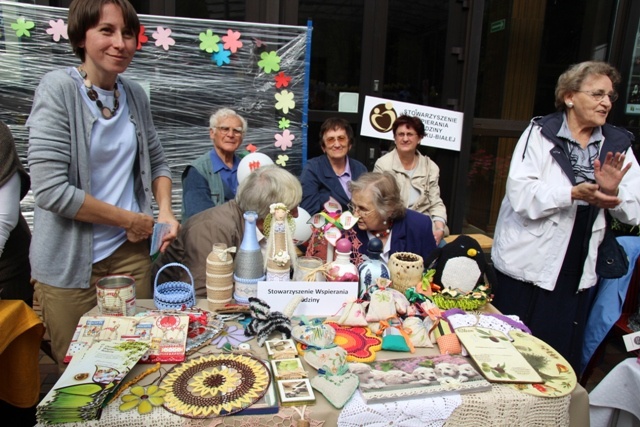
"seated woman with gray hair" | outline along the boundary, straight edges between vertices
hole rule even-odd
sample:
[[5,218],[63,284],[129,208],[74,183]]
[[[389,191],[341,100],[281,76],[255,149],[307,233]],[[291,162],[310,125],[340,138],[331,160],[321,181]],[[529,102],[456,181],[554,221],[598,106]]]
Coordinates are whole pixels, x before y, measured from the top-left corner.
[[[264,220],[270,212],[270,205],[276,202],[283,203],[293,217],[297,217],[297,209],[302,197],[302,188],[297,178],[286,170],[277,166],[264,166],[252,172],[240,185],[235,199],[216,207],[210,208],[191,217],[183,225],[176,239],[154,264],[152,272],[153,279],[161,267],[169,263],[178,262],[186,266],[191,272],[195,282],[196,296],[206,296],[206,259],[215,243],[225,243],[227,247],[240,246],[244,233],[244,223],[243,212],[254,211],[258,214],[257,227],[259,240],[263,238],[262,232]],[[171,281],[190,281],[183,269],[168,268],[162,271],[157,283]]]
[[390,255],[396,252],[410,252],[421,256],[425,258],[437,247],[432,230],[432,222],[430,217],[405,207],[400,195],[399,188],[394,176],[388,172],[373,172],[363,174],[357,180],[350,182],[350,189],[352,196],[349,208],[352,213],[359,218],[356,231],[356,235],[362,244],[359,248],[360,253],[366,254],[368,241],[376,236],[383,244],[382,260],[388,262]]

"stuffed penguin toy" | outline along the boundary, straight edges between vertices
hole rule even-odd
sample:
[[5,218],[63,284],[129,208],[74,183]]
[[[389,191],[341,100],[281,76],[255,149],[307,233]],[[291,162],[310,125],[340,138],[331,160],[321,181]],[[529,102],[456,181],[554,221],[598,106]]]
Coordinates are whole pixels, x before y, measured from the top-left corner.
[[466,293],[470,292],[481,283],[491,286],[496,283],[496,276],[493,267],[486,262],[485,256],[478,242],[470,236],[460,235],[454,240],[444,246],[433,251],[423,262],[428,269],[435,269],[435,274],[433,278],[433,283],[442,287],[457,289]]

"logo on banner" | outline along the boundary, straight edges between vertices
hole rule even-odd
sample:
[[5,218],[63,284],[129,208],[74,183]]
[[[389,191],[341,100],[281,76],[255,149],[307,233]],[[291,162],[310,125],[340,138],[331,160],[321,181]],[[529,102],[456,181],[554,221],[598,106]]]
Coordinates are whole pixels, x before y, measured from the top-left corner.
[[384,133],[391,131],[393,124],[398,116],[394,108],[392,102],[387,102],[376,105],[370,110],[369,119],[371,125],[377,132]]

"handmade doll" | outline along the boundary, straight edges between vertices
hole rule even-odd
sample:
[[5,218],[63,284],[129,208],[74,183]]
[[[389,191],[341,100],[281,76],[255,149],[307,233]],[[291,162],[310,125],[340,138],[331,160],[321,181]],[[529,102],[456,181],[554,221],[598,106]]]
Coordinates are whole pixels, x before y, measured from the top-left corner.
[[289,211],[283,203],[270,204],[270,213],[265,220],[264,230],[267,235],[267,247],[266,252],[265,265],[267,272],[267,281],[289,281],[291,267],[295,264],[297,256],[293,239],[295,224],[293,218],[289,215]]

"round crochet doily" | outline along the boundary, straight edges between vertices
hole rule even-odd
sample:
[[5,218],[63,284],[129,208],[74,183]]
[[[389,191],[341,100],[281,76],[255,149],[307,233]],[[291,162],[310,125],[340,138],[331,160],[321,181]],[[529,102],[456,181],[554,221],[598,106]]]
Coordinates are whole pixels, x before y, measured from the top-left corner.
[[266,392],[270,383],[269,369],[259,360],[251,356],[242,354],[219,354],[204,356],[184,362],[173,367],[163,378],[160,384],[160,388],[166,391],[164,407],[171,412],[183,416],[193,418],[205,418],[228,415],[242,410],[250,406],[261,398]]

